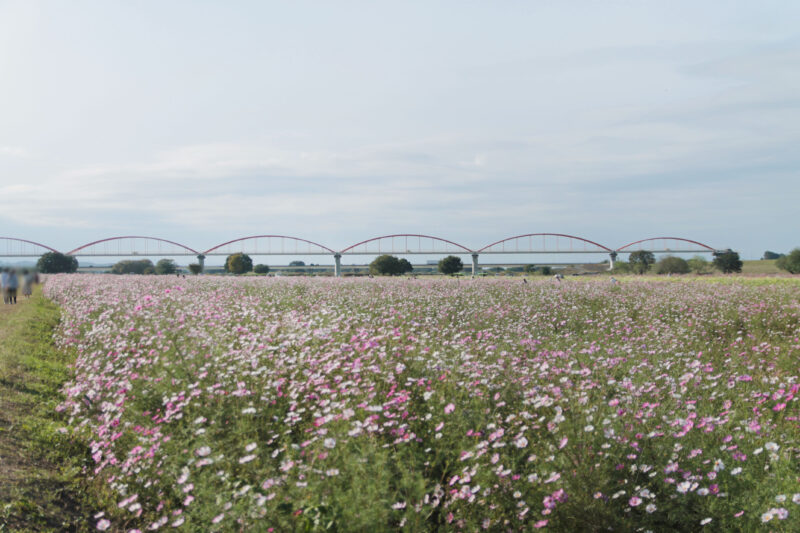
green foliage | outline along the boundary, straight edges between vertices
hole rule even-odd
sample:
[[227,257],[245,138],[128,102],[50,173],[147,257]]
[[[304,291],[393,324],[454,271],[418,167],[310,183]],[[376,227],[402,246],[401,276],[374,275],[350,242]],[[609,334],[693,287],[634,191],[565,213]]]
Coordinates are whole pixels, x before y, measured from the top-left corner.
[[227,257],[224,268],[225,272],[236,274],[243,274],[253,270],[253,263],[251,258],[247,254],[241,253],[235,253]]
[[716,253],[713,262],[714,266],[725,274],[737,272],[735,273],[741,272],[743,263],[741,261],[738,253],[733,251],[725,251],[727,252]]
[[73,273],[77,271],[78,267],[78,260],[74,257],[57,252],[47,252],[40,257],[37,262],[37,271],[44,273]]
[[785,256],[785,254],[781,254],[770,251],[765,251],[762,257],[762,260],[775,260]]
[[552,268],[549,266],[543,266],[542,268],[541,266],[540,273],[544,276],[548,276],[552,275]]
[[656,272],[659,274],[684,274],[689,272],[690,268],[687,261],[679,257],[671,256],[666,256],[661,258],[656,265]]
[[305,265],[304,261],[298,260],[293,260],[295,261],[291,261],[288,266],[293,267],[300,267],[305,266]]
[[149,259],[144,259],[140,260],[124,260],[120,261],[113,266],[110,273],[117,274],[142,274],[147,275],[157,273],[153,264]]
[[615,274],[629,274],[632,270],[630,263],[620,261],[615,262],[611,272]]
[[537,269],[535,265],[531,264],[524,266],[523,270],[526,274],[530,274],[534,273]]
[[373,260],[368,267],[371,274],[380,275],[400,275],[413,270],[413,268],[409,261],[405,259],[399,259],[396,257],[389,255],[381,255]]
[[687,261],[687,263],[691,271],[695,272],[697,274],[702,274],[707,272],[711,269],[709,263],[703,256],[695,256]]
[[463,271],[463,262],[459,257],[450,255],[442,259],[438,262],[438,270],[442,273],[446,275],[452,275],[459,272]]
[[404,258],[400,258],[399,263],[400,263],[400,267],[402,271],[401,273],[406,273],[411,272],[413,271],[413,267],[411,263],[406,259]]
[[776,265],[779,269],[787,271],[792,274],[800,273],[800,248],[795,248],[787,255],[782,256],[777,260]]
[[257,274],[267,274],[270,272],[270,268],[268,265],[262,264],[258,264],[253,267],[253,272]]
[[188,269],[192,274],[197,275],[201,273],[202,272],[202,268],[200,264],[198,263],[193,263],[188,265]]
[[655,262],[655,258],[653,253],[648,251],[641,250],[630,253],[628,262],[633,272],[641,275],[648,271]]
[[155,266],[155,273],[161,275],[175,274],[179,270],[174,260],[164,258],[158,261]]

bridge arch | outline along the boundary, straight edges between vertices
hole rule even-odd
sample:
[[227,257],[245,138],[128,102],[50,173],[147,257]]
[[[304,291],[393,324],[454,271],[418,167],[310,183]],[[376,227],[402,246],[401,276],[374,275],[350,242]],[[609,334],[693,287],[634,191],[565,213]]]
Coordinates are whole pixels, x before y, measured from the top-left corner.
[[[335,251],[323,245],[304,239],[290,236],[278,235],[255,235],[231,240],[215,246],[205,251],[202,255],[229,255],[233,253],[243,253],[257,255],[335,255]],[[286,247],[287,242],[293,243],[295,247]],[[246,247],[244,243],[248,241],[251,248]],[[241,244],[234,249],[235,244]],[[300,248],[304,245],[305,249]]]
[[10,237],[0,237],[0,243],[6,243],[4,247],[0,244],[0,248],[4,253],[0,253],[3,257],[33,257],[49,252],[60,253],[56,250],[46,245],[29,240]]
[[[529,233],[500,240],[481,248],[477,253],[606,253],[611,253],[613,250],[599,243],[580,237],[566,234],[552,233]],[[562,239],[569,242],[569,249],[562,248],[561,243]],[[581,249],[576,249],[574,245],[577,241]],[[511,241],[515,241],[512,248]]]
[[[196,256],[200,253],[185,245],[172,241],[155,237],[143,236],[118,236],[94,241],[83,245],[69,252],[68,255],[92,256],[103,256],[140,255],[145,257],[149,255],[162,256],[192,255]],[[145,244],[142,249],[137,249],[136,245],[141,243]],[[155,243],[155,249],[147,246],[151,242]]]
[[474,251],[462,245],[449,240],[433,236],[417,234],[394,234],[371,238],[352,245],[340,251],[339,254],[363,255],[384,254],[448,254],[452,253],[463,254],[473,254]]
[[[717,250],[705,244],[693,240],[677,237],[654,237],[652,238],[638,240],[616,249],[616,252],[626,253],[641,250],[645,250],[657,252],[691,253],[694,252],[708,252],[712,253]],[[654,241],[662,241],[661,249],[656,246],[648,248],[643,247],[641,243],[652,242]],[[685,246],[685,249],[680,249],[680,244],[677,246],[667,246],[668,243],[687,243],[700,248],[692,248],[689,246]],[[634,249],[637,244],[639,247]]]

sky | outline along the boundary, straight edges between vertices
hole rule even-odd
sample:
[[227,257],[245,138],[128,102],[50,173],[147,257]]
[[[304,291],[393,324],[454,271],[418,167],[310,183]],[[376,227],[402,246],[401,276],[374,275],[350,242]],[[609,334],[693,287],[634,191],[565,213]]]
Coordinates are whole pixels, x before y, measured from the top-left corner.
[[513,235],[548,232],[575,235],[615,248],[642,238],[680,236],[757,259],[767,250],[785,252],[800,245],[797,219],[800,179],[800,3],[792,1],[407,1],[89,1],[0,1],[0,236],[33,240],[65,252],[94,240],[123,235],[144,235],[169,239],[199,250],[248,235],[277,234],[312,240],[336,250],[382,234],[411,233],[439,236],[474,249]]

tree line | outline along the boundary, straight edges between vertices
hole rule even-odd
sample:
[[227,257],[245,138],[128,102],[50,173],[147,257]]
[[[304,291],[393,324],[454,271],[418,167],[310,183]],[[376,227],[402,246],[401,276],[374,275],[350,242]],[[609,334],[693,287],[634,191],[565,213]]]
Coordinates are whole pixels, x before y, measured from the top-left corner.
[[618,273],[627,273],[644,274],[654,267],[656,274],[685,274],[691,272],[698,274],[708,273],[714,268],[724,273],[736,273],[741,272],[743,264],[737,252],[729,251],[715,253],[711,263],[701,256],[696,256],[688,260],[675,256],[665,256],[656,261],[655,255],[649,251],[636,251],[630,253],[627,263],[621,261],[616,263],[613,270]]
[[[699,255],[687,260],[674,256],[665,256],[656,261],[655,255],[648,251],[636,251],[631,253],[627,262],[620,261],[614,264],[614,272],[643,274],[654,268],[657,274],[682,274],[693,272],[700,274],[708,273],[715,268],[724,273],[732,273],[741,272],[743,264],[738,253],[731,250],[715,253],[711,263]],[[112,266],[111,273],[117,274],[166,275],[179,273],[179,269],[174,260],[162,259],[154,264],[148,258],[139,260],[122,260]],[[79,265],[77,258],[57,252],[47,252],[40,257],[35,268],[42,273],[72,273],[77,271]],[[407,259],[382,254],[369,264],[370,273],[376,275],[400,275],[412,272],[414,268]],[[259,264],[254,265],[252,259],[245,253],[235,253],[227,257],[224,266],[224,271],[232,274],[243,274],[249,272],[266,275],[270,270],[269,265]],[[800,248],[796,248],[787,254],[779,254],[769,251],[765,252],[763,259],[774,259],[778,268],[793,274],[800,274]],[[452,275],[465,269],[460,257],[450,255],[440,260],[437,265],[438,272],[448,275]],[[191,274],[199,274],[202,270],[201,264],[194,263],[187,266]],[[529,264],[523,271],[531,273],[537,268]],[[305,266],[302,261],[292,261],[289,266]],[[546,274],[550,273],[549,267],[542,267],[547,269]]]
[[[400,275],[412,272],[414,268],[406,258],[399,258],[389,255],[381,255],[376,258],[370,263],[369,268],[370,274],[377,275]],[[440,260],[437,264],[438,271],[446,275],[452,275],[462,271],[464,267],[462,260],[459,257],[450,255]]]
[[[700,256],[696,256],[688,260],[673,256],[666,256],[656,261],[652,252],[642,251],[632,252],[627,263],[621,262],[616,264],[614,270],[618,272],[633,272],[641,275],[654,267],[657,274],[682,274],[692,272],[699,274],[708,273],[714,268],[724,273],[736,273],[741,272],[743,264],[737,252],[729,251],[715,253],[711,262]],[[800,274],[800,248],[796,248],[787,254],[779,254],[769,251],[764,253],[763,260],[776,260],[775,265],[780,269],[793,274]]]

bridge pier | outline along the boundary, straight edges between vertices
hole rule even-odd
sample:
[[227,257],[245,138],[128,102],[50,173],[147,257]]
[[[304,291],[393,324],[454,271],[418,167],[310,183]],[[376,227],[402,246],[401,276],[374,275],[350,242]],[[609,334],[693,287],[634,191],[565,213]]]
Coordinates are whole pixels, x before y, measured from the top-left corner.
[[341,254],[337,253],[334,256],[335,263],[334,268],[334,273],[335,277],[341,277]]
[[609,271],[613,270],[614,266],[614,263],[617,256],[617,252],[616,251],[612,251],[609,255],[610,258],[609,263]]
[[474,276],[478,274],[478,260],[479,254],[475,253],[473,253],[472,255],[471,253],[472,261],[472,276]]
[[203,273],[204,271],[204,263],[205,255],[201,254],[200,253],[197,257],[200,268],[200,273]]

